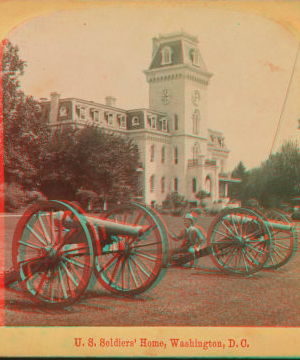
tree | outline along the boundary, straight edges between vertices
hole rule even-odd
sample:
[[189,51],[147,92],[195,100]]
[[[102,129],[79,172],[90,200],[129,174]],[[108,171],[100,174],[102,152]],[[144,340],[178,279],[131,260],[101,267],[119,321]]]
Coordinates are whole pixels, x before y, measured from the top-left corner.
[[99,195],[103,201],[111,201],[116,202],[129,200],[135,195],[138,188],[138,178],[136,170],[138,167],[138,148],[132,141],[116,135],[107,133],[94,127],[86,127],[82,129],[74,129],[71,127],[64,127],[63,130],[57,130],[53,132],[43,150],[41,158],[42,165],[41,180],[42,184],[54,182],[67,183],[72,189],[83,189],[92,191]]
[[177,193],[179,192],[170,192],[172,193],[168,193],[165,200],[164,200],[163,204],[165,208],[174,209],[183,209],[187,206],[187,202],[185,196],[182,194]]
[[241,200],[242,200],[243,196],[243,185],[246,180],[247,174],[246,168],[241,160],[236,167],[234,169],[231,174],[231,177],[235,179],[241,179],[242,181],[243,182],[233,183],[229,183],[228,188],[228,193],[229,197],[234,199]]
[[196,198],[200,200],[200,205],[203,209],[206,206],[204,202],[204,199],[210,197],[210,194],[204,190],[199,190],[195,195]]
[[10,42],[6,42],[4,49],[2,61],[2,79],[3,101],[3,126],[4,132],[3,136],[4,174],[6,182],[15,182],[30,188],[35,188],[38,177],[38,158],[44,137],[45,124],[42,121],[42,115],[40,103],[31,96],[27,96],[20,90],[19,77],[23,75],[26,63],[18,57],[18,46],[13,46]]

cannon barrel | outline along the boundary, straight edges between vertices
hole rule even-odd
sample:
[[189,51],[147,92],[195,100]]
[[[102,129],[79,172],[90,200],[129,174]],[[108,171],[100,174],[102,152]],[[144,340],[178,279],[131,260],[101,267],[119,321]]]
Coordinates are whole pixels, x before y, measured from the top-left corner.
[[[139,237],[146,233],[150,229],[149,226],[137,225],[131,225],[118,222],[89,215],[87,217],[84,213],[79,215],[80,220],[85,221],[90,225],[94,226],[96,228],[101,230],[102,234],[115,236],[120,235],[126,236]],[[64,225],[69,228],[75,227],[79,224],[69,217],[68,217],[63,220]],[[55,215],[57,220],[63,216],[63,212],[59,212]]]
[[[290,223],[285,223],[280,221],[274,220],[263,220],[264,224],[267,226],[272,226],[274,230],[278,230],[285,231],[289,232],[294,230],[295,226],[294,224]],[[241,224],[243,224],[251,222],[256,222],[256,218],[253,216],[244,216],[236,215],[235,213],[234,218]],[[223,218],[229,221],[232,222],[233,217],[229,215]]]

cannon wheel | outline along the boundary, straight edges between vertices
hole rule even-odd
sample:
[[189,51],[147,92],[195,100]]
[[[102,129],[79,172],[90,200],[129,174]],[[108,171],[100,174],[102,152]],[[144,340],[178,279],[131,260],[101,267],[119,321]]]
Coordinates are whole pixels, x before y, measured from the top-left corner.
[[62,307],[69,306],[80,298],[84,292],[92,275],[94,256],[92,237],[86,224],[85,217],[81,214],[79,209],[70,204],[58,201],[45,201],[29,207],[20,220],[14,234],[12,248],[12,257],[14,269],[20,274],[20,286],[27,291],[36,299],[52,307]]
[[[296,230],[289,231],[285,231],[278,229],[274,230],[274,241],[270,249],[270,256],[269,260],[264,267],[270,269],[275,269],[280,267],[286,264],[294,255],[297,249],[298,236]],[[286,224],[291,224],[292,220],[289,216],[282,211],[277,209],[271,209],[265,212],[265,214],[268,219],[282,222]]]
[[260,270],[266,263],[269,259],[269,254],[273,231],[263,215],[256,210],[245,208],[237,208],[235,209],[227,209],[221,212],[213,221],[208,231],[208,245],[211,245],[211,256],[214,263],[225,272],[233,274],[246,276],[254,273]]
[[102,249],[101,254],[95,256],[95,273],[100,283],[109,291],[115,294],[126,296],[130,296],[139,294],[157,285],[165,273],[169,254],[168,239],[166,230],[163,222],[156,212],[139,204],[128,204],[115,209],[105,214],[101,217],[125,224],[134,225],[145,225],[149,226],[149,230],[140,237],[120,236],[115,237],[115,243],[110,246],[111,251],[107,251],[108,247],[102,247],[103,239],[100,240]]

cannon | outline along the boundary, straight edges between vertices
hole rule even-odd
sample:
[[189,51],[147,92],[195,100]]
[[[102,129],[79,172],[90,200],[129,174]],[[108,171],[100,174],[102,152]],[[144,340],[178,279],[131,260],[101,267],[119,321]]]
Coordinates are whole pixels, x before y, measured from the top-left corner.
[[13,237],[12,250],[13,271],[6,274],[5,279],[6,286],[18,281],[24,291],[30,294],[35,300],[39,300],[51,307],[59,307],[68,306],[79,300],[89,284],[93,274],[102,285],[112,293],[127,296],[139,294],[158,284],[164,274],[168,258],[168,241],[166,229],[162,221],[153,210],[138,204],[124,205],[99,217],[87,215],[77,206],[71,203],[58,201],[46,201],[31,206],[27,209],[18,223]]
[[[124,296],[132,296],[140,294],[156,286],[164,275],[170,260],[168,234],[163,221],[154,210],[139,204],[126,204],[99,216],[86,215],[79,207],[72,203],[57,201],[45,201],[29,207],[18,223],[13,237],[12,250],[13,271],[6,274],[5,279],[6,286],[16,282],[35,299],[55,308],[68,306],[79,300],[90,283],[92,276],[97,279],[102,286],[113,294]],[[276,209],[264,214],[256,210],[247,208],[225,209],[212,221],[207,234],[207,247],[195,250],[195,254],[184,254],[175,259],[175,263],[184,264],[201,257],[210,255],[216,266],[227,273],[242,276],[251,275],[264,268],[277,268],[287,263],[296,252],[298,239],[296,230],[288,216]]]
[[251,275],[264,268],[275,269],[285,265],[294,255],[297,249],[298,237],[296,229],[288,215],[278,210],[270,210],[264,213],[250,208],[237,208],[233,209],[225,209],[213,220],[209,228],[207,236],[207,247],[200,249],[195,248],[195,255],[191,254],[184,254],[176,258],[174,263],[178,265],[187,263],[197,258],[210,255],[215,265],[224,272],[236,275],[243,276]]

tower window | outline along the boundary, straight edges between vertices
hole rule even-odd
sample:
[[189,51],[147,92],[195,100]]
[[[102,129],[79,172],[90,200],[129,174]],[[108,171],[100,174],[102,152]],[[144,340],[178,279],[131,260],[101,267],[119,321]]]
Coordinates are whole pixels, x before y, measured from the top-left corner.
[[163,163],[165,163],[165,146],[163,146],[162,149],[161,156],[162,154],[161,161]]
[[177,192],[178,192],[178,178],[174,178],[174,191]]
[[190,52],[191,57],[193,65],[199,66],[200,64],[200,54],[198,50],[199,49],[192,49]]
[[153,144],[150,149],[150,162],[154,162],[155,152],[155,148]]
[[164,193],[165,191],[165,177],[162,177],[161,182],[161,192]]
[[192,183],[192,189],[193,193],[196,193],[197,191],[197,179],[195,178],[193,178]]
[[161,65],[170,64],[171,64],[172,61],[171,56],[172,52],[170,47],[167,46],[163,48],[161,54],[162,52],[162,61]]
[[178,164],[178,149],[176,145],[174,148],[174,163],[177,164]]
[[150,178],[150,192],[153,193],[155,188],[155,175],[153,174]]
[[200,118],[200,113],[198,109],[195,109],[195,111],[193,115],[193,133],[195,134],[199,134]]
[[179,125],[178,122],[178,114],[175,114],[174,117],[174,129],[177,130],[178,130]]

